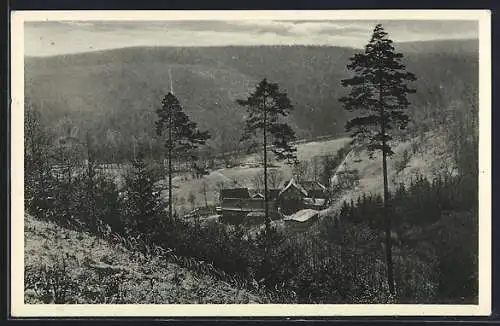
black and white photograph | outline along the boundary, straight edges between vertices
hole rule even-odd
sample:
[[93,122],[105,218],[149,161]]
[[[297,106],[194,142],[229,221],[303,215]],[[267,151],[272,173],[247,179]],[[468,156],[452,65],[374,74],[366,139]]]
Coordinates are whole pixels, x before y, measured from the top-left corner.
[[490,81],[490,17],[488,11],[331,11],[126,12],[14,12],[12,18],[12,194],[17,198],[12,203],[12,301],[18,316],[86,316],[205,315],[209,316],[336,315],[489,314],[491,298]]

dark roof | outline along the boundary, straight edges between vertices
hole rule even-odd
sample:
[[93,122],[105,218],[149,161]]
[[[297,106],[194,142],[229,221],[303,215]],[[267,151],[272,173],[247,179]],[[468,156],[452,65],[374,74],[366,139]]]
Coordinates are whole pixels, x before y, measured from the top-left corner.
[[[268,192],[268,200],[270,200],[275,199],[279,197],[280,189],[269,189]],[[256,193],[251,197],[254,198],[264,198],[264,194],[259,192],[260,193]]]
[[289,188],[293,187],[299,190],[304,196],[309,197],[323,197],[326,195],[327,189],[320,183],[316,181],[305,181],[298,183],[292,178],[285,187],[281,190],[280,194],[286,192]]
[[325,191],[326,189],[322,184],[316,181],[302,181],[304,182],[300,182],[300,184],[308,193],[314,191],[314,192],[319,191]]
[[249,192],[247,188],[232,188],[230,189],[222,189],[220,195],[221,199],[228,198],[250,198],[250,196]]
[[301,185],[297,184],[293,178],[292,178],[282,190],[280,190],[279,195],[283,194],[284,193],[289,189],[291,188],[295,188],[299,190],[299,191],[302,195],[307,196],[307,192]]

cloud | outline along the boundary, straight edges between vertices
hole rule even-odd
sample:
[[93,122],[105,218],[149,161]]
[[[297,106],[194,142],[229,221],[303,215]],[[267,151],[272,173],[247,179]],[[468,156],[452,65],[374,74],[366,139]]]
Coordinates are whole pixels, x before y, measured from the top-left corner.
[[353,20],[343,21],[322,20],[318,21],[263,20],[171,20],[169,21],[65,21],[31,22],[25,23],[25,54],[31,56],[51,55],[136,46],[199,46],[248,45],[285,45],[304,44],[361,47],[369,40],[373,27],[378,23],[382,23],[393,40],[397,42],[442,39],[467,38],[478,38],[478,22],[468,21],[360,21]]

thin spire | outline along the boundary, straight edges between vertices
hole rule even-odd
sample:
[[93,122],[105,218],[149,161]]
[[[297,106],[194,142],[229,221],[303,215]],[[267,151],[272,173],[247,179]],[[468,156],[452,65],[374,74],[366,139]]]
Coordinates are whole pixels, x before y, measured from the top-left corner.
[[170,87],[170,91],[173,95],[174,94],[173,87],[173,82],[171,70],[169,67],[169,71]]

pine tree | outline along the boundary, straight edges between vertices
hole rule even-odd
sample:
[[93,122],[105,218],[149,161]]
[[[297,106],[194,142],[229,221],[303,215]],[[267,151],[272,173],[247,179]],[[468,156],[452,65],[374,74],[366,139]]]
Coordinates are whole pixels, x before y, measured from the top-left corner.
[[171,91],[162,99],[162,107],[157,109],[158,120],[156,122],[156,132],[158,136],[166,136],[165,147],[167,148],[169,191],[169,218],[173,220],[172,199],[172,175],[173,171],[172,164],[172,160],[174,156],[178,157],[183,156],[187,158],[186,154],[191,154],[191,158],[196,158],[191,152],[200,145],[205,144],[210,137],[209,133],[205,131],[203,132],[199,131],[195,122],[190,121],[189,117],[185,114],[181,105]]
[[25,198],[26,206],[31,214],[40,214],[44,215],[48,213],[51,193],[52,195],[55,182],[51,169],[48,152],[50,137],[42,125],[38,109],[27,102],[25,107],[24,124],[24,141],[25,151],[24,160]]
[[164,204],[160,192],[155,189],[151,170],[145,165],[143,153],[139,153],[136,160],[132,160],[132,169],[125,179],[125,190],[126,196],[123,208],[124,209],[123,216],[128,219],[127,224],[135,231],[153,238],[162,228],[162,213],[164,209]]
[[278,160],[285,160],[289,163],[294,163],[297,161],[296,148],[290,143],[296,139],[294,130],[286,123],[280,121],[280,117],[286,117],[294,109],[286,93],[279,90],[278,84],[269,82],[264,78],[257,86],[254,92],[245,100],[237,100],[238,104],[246,108],[247,112],[246,123],[245,129],[242,138],[242,142],[256,136],[257,131],[262,131],[264,175],[264,196],[266,225],[269,229],[270,223],[268,204],[268,186],[267,165],[268,161],[267,154],[269,141],[272,140],[272,151]]
[[342,81],[342,86],[351,88],[350,93],[339,100],[347,111],[362,111],[361,115],[354,118],[347,122],[346,131],[352,131],[352,137],[366,144],[369,151],[382,151],[384,194],[385,230],[386,254],[389,290],[394,294],[394,283],[391,246],[391,220],[389,210],[389,196],[387,170],[387,157],[393,154],[389,143],[392,138],[389,133],[395,127],[403,129],[407,126],[409,118],[405,111],[410,104],[406,95],[416,91],[408,87],[407,82],[416,80],[415,75],[407,71],[401,61],[403,54],[395,52],[392,42],[380,23],[375,28],[370,41],[365,47],[364,53],[356,54],[351,58],[347,68],[354,72],[354,77]]
[[75,193],[72,200],[75,201],[78,220],[82,223],[84,223],[87,228],[94,232],[96,232],[98,228],[98,211],[96,207],[97,181],[97,165],[94,159],[94,154],[92,150],[91,138],[89,133],[87,131],[85,144],[87,153],[86,165],[77,175],[74,182],[75,184]]
[[98,165],[95,159],[96,155],[96,142],[92,140],[91,134],[87,132],[85,145],[87,152],[87,157],[86,166],[81,172],[76,179],[76,187],[75,195],[73,200],[77,203],[76,212],[81,222],[85,223],[87,228],[93,232],[100,232],[104,231],[103,227],[107,225],[116,231],[122,231],[123,227],[120,217],[119,210],[119,193],[116,185],[114,181],[99,170]]

